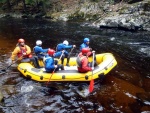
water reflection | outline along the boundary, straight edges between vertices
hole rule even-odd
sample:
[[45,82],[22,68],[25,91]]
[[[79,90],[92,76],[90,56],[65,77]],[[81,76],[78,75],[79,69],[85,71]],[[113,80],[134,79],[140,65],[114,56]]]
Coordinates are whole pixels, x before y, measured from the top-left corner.
[[[80,27],[80,23],[76,23],[70,22],[71,23],[57,22],[49,22],[44,20],[20,19],[0,19],[1,26],[0,27],[0,68],[2,69],[10,65],[10,57],[11,53],[15,47],[18,38],[25,38],[27,44],[34,48],[36,39],[41,39],[43,42],[43,47],[55,48],[57,44],[66,39],[72,44],[80,45],[84,37],[89,37],[91,40],[90,44],[93,49],[98,53],[107,52],[112,52],[115,56],[118,62],[118,66],[110,73],[105,77],[103,81],[95,80],[94,90],[92,94],[88,92],[89,82],[84,83],[82,82],[49,82],[48,86],[46,86],[46,83],[41,83],[24,78],[17,70],[15,66],[13,66],[0,76],[0,81],[1,89],[3,93],[4,97],[4,101],[0,107],[1,111],[7,113],[13,112],[16,113],[20,113],[35,112],[39,113],[54,112],[58,113],[71,112],[73,113],[78,112],[97,112],[108,113],[106,112],[114,113],[118,112],[131,113],[136,113],[150,111],[149,103],[150,94],[149,96],[150,86],[149,78],[150,80],[149,70],[150,66],[149,51],[149,43],[150,41],[149,36],[150,32],[140,32],[134,33],[122,31],[108,30],[98,30],[94,28],[86,27],[86,24]],[[79,48],[78,46],[72,55],[75,55]]]

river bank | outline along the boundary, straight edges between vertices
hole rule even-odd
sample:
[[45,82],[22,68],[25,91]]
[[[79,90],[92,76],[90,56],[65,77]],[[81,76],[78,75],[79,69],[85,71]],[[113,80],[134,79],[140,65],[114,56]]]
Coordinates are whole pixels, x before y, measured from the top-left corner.
[[20,18],[40,18],[47,19],[53,21],[60,21],[58,20],[65,21],[81,21],[85,22],[89,26],[100,28],[114,28],[132,31],[145,30],[150,31],[150,7],[150,0],[137,1],[137,2],[130,0],[130,2],[126,1],[117,1],[119,2],[111,1],[101,1],[91,2],[90,0],[86,0],[80,1],[82,0],[78,0],[72,1],[74,0],[68,1],[70,0],[65,1],[63,0],[61,1],[57,0],[59,1],[54,1],[50,4],[52,4],[52,9],[48,9],[44,12],[43,10],[39,11],[35,11],[28,8],[26,12],[22,9],[18,9],[22,6],[23,7],[21,3],[19,4],[17,8],[15,7],[12,12],[1,12],[0,17],[1,18],[7,17]]

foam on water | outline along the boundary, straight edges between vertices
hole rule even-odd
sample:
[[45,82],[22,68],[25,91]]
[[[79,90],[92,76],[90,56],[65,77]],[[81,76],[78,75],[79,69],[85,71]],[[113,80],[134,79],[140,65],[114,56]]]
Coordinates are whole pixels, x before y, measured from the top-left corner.
[[30,85],[31,86],[23,86],[22,85],[21,90],[22,94],[24,92],[31,92],[32,91],[34,87]]

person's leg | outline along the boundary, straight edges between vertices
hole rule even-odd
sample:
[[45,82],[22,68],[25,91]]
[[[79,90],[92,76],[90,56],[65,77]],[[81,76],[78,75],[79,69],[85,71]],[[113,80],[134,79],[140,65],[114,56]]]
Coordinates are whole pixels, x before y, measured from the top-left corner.
[[65,56],[64,53],[61,58],[61,63],[63,66]]
[[34,68],[40,68],[38,61],[38,58],[34,56],[35,57],[30,58],[30,61],[34,63],[32,64],[36,67]]
[[67,51],[65,53],[65,58],[67,58],[67,61],[66,66],[69,66],[69,63],[70,57]]
[[28,58],[24,58],[19,62],[24,63],[29,63],[30,61],[30,59]]
[[90,67],[92,67],[92,62],[89,62],[88,65]]
[[24,58],[20,61],[23,63],[28,62],[26,63],[31,62],[32,62],[35,68],[38,68],[38,66],[36,62],[34,57],[30,58]]
[[59,66],[56,66],[58,67],[53,70],[54,72],[59,71]]
[[64,70],[64,66],[61,64],[58,65],[59,69]]
[[57,65],[58,63],[58,61],[56,60],[54,60],[55,63],[53,64]]

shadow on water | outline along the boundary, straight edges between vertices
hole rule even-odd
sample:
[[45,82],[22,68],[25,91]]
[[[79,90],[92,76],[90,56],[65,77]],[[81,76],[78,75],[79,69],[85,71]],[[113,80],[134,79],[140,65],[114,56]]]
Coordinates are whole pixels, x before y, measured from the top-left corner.
[[62,22],[51,22],[44,20],[20,19],[0,19],[1,26],[0,27],[0,68],[4,69],[11,64],[10,56],[15,46],[17,41],[19,37],[25,38],[26,44],[30,45],[32,49],[33,48],[37,39],[41,39],[43,42],[43,48],[55,48],[57,44],[61,42],[66,39],[72,44],[76,44],[77,47],[73,54],[75,56],[84,37],[88,37],[91,39],[90,44],[93,49],[98,53],[109,52],[113,53],[117,60],[118,64],[104,79],[103,81],[99,80],[95,80],[94,91],[91,93],[88,92],[89,82],[49,82],[48,86],[44,83],[33,81],[23,77],[17,70],[15,65],[14,65],[4,73],[0,74],[0,84],[2,93],[4,97],[4,101],[0,105],[0,112],[11,113],[26,113],[30,112],[41,113],[47,113],[51,112],[60,113],[69,112],[73,113],[80,112],[95,113],[93,112],[108,113],[115,113],[119,112],[128,113],[145,113],[150,112],[150,79],[149,71],[150,65],[150,53],[149,49],[150,41],[149,32],[132,32],[102,29],[99,30],[94,28],[90,28],[86,26],[81,25],[81,23],[69,22],[70,23]]

